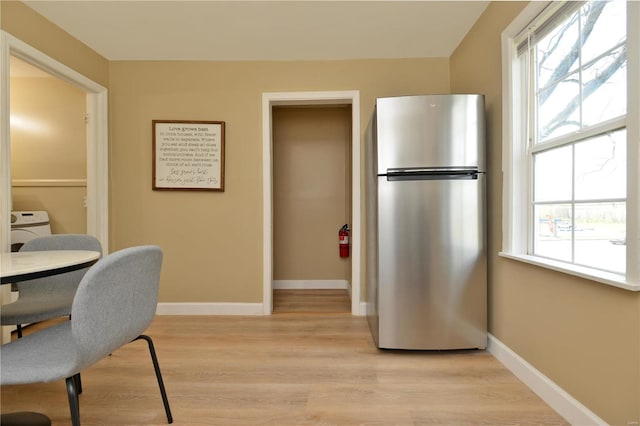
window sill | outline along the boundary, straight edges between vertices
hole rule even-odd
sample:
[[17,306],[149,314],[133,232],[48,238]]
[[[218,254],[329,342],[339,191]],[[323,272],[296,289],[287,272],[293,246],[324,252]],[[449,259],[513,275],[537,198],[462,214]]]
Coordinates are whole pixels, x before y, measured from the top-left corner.
[[499,252],[499,256],[519,261],[557,271],[587,279],[604,284],[615,287],[631,291],[640,292],[640,284],[630,283],[625,280],[624,276],[617,274],[574,265],[571,265],[551,260],[529,255],[516,254],[504,252]]

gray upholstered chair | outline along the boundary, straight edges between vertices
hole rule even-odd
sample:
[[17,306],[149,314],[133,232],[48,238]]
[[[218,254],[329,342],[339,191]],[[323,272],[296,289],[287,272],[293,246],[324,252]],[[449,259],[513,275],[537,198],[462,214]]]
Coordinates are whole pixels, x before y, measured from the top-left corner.
[[[19,294],[17,301],[2,306],[0,310],[0,325],[16,325],[18,337],[22,337],[22,324],[34,323],[57,317],[69,315],[71,311],[71,307],[76,290],[88,267],[80,270],[38,279],[16,283]],[[56,234],[40,237],[26,242],[19,251],[73,250],[90,250],[102,253],[101,245],[98,239],[92,236],[79,234]]]
[[0,385],[23,384],[56,381],[65,378],[73,426],[80,425],[79,406],[76,375],[124,345],[134,340],[143,339],[147,341],[169,424],[173,421],[157,359],[151,338],[142,334],[153,319],[157,304],[159,278],[162,260],[162,250],[156,246],[141,246],[124,249],[104,257],[89,269],[81,281],[73,301],[70,320],[31,334],[0,347]]

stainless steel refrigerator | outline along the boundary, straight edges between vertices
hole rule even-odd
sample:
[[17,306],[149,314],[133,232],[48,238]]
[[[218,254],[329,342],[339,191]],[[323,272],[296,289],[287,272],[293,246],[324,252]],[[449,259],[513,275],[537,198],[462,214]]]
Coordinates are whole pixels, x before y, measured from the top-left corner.
[[429,350],[485,348],[487,343],[487,306],[485,154],[484,99],[482,95],[428,95],[378,98],[366,132],[366,206],[367,316],[374,340],[379,348]]

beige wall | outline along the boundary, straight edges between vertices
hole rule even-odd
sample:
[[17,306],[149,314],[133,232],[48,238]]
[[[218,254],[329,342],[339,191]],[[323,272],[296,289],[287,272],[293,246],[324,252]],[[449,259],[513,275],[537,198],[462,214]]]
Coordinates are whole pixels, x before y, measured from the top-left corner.
[[55,77],[10,77],[10,106],[12,125],[10,130],[11,148],[12,200],[12,210],[46,210],[50,217],[52,233],[86,233],[86,210],[83,203],[86,192],[86,127],[84,123],[86,96],[83,91]]
[[351,223],[350,211],[351,201],[351,106],[336,107],[275,107],[273,113],[273,204],[274,226],[273,232],[274,280],[350,280],[350,258],[339,258],[337,234],[342,225]]
[[[111,248],[116,249],[135,244],[156,243],[163,247],[165,254],[160,295],[160,302],[262,302],[262,94],[266,92],[360,90],[362,125],[363,132],[377,96],[423,93],[445,93],[449,91],[449,74],[448,59],[416,59],[307,62],[112,62],[110,99],[111,117],[111,212]],[[151,123],[152,119],[217,120],[226,121],[225,166],[225,192],[151,191]]]
[[1,0],[0,5],[0,28],[26,43],[105,87],[109,85],[109,64],[106,59],[37,13],[20,1],[8,0]]
[[527,4],[523,2],[492,2],[488,8],[451,57],[451,84],[453,93],[476,92],[485,94],[487,103],[489,207],[489,327],[491,333],[590,409],[610,424],[625,425],[640,418],[640,294],[627,291],[499,257],[502,244],[502,186],[501,163],[502,159],[501,114],[501,32]]

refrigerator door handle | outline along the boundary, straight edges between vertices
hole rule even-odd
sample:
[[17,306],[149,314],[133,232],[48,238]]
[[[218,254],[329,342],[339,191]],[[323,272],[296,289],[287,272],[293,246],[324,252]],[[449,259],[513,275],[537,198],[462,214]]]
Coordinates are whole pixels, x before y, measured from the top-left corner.
[[388,169],[386,175],[388,181],[400,181],[423,180],[477,180],[480,172],[476,169]]

